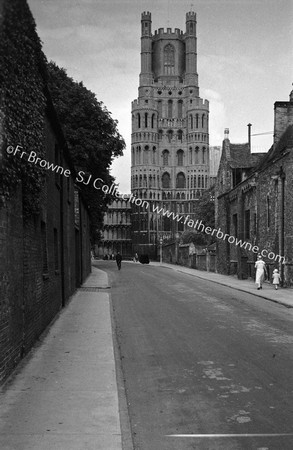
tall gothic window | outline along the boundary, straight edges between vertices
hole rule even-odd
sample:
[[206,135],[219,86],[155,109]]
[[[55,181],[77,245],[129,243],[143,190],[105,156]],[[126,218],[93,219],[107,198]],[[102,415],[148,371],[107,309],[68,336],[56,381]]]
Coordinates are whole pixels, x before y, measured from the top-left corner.
[[169,164],[169,152],[168,150],[164,150],[163,153],[163,165],[165,166]]
[[182,100],[179,100],[178,103],[178,118],[181,119],[182,117],[182,107],[183,103]]
[[183,166],[183,157],[184,153],[183,150],[178,150],[177,153],[177,162],[178,166]]
[[172,44],[167,44],[164,49],[164,74],[167,75],[174,75],[175,73],[175,50]]
[[169,189],[170,187],[170,175],[166,172],[165,172],[162,177],[162,187],[165,188]]
[[173,116],[173,104],[172,100],[168,100],[168,118],[172,118]]
[[178,173],[176,180],[176,188],[185,188],[186,186],[186,181],[184,173],[180,172],[181,173]]
[[162,117],[162,101],[160,100],[159,99],[157,105],[158,103],[158,113],[159,117]]

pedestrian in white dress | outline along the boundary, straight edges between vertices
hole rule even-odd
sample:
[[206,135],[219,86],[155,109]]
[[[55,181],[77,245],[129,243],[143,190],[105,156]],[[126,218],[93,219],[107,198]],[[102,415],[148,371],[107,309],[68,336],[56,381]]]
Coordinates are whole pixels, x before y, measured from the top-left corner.
[[278,289],[280,283],[280,279],[281,281],[280,275],[278,271],[278,269],[274,269],[272,277],[273,279],[273,285],[275,285],[275,290],[279,290]]
[[255,282],[257,285],[257,290],[262,289],[262,286],[264,279],[265,274],[267,273],[266,270],[265,262],[262,260],[262,256],[260,255],[258,255],[258,259],[255,264],[256,272],[256,277]]

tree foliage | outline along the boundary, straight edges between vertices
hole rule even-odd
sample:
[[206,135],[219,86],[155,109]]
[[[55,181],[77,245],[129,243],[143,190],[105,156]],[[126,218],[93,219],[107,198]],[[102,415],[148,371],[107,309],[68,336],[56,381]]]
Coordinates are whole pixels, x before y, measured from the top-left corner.
[[197,215],[198,219],[202,221],[207,228],[207,226],[213,228],[215,227],[215,204],[214,200],[215,192],[214,187],[213,187],[208,190],[207,189],[199,199],[197,205]]
[[[49,78],[48,82],[50,93],[60,121],[76,171],[82,171],[86,173],[85,182],[91,174],[93,179],[100,178],[104,181],[101,183],[110,186],[115,180],[110,174],[110,167],[114,158],[122,155],[126,144],[118,131],[117,126],[118,122],[112,118],[110,113],[102,102],[98,101],[94,93],[87,89],[82,82],[76,82],[66,74],[65,69],[59,67],[51,61],[48,65]],[[89,207],[91,222],[91,231],[92,239],[96,240],[99,235],[98,230],[102,227],[103,215],[107,205],[112,201],[111,195],[106,195],[100,190],[95,189],[92,182],[87,185],[79,184]]]
[[41,201],[40,195],[44,180],[44,172],[40,167],[30,164],[12,155],[8,155],[6,151],[7,146],[22,146],[24,150],[36,151],[41,157],[45,155],[44,138],[44,122],[46,99],[44,94],[46,59],[42,51],[40,40],[36,32],[36,25],[26,2],[19,0],[7,0],[1,3],[2,10],[0,16],[0,135],[0,153],[1,157],[0,166],[0,193],[1,199],[10,199],[18,185],[22,183],[23,207],[24,218],[40,211]]
[[[205,227],[209,227],[214,229],[215,225],[215,209],[214,194],[215,196],[214,186],[208,190],[204,192],[202,196],[197,200],[196,207],[196,214],[198,221],[203,223]],[[189,230],[187,229],[181,236],[182,243],[186,244],[192,242],[196,245],[208,245],[215,241],[215,237],[207,234],[203,232],[197,231],[191,229]]]

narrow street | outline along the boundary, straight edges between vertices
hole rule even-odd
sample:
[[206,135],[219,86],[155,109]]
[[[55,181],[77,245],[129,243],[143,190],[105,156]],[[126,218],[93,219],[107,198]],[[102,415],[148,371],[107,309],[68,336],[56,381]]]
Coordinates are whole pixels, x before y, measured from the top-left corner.
[[265,449],[288,450],[293,448],[293,391],[292,384],[293,352],[292,348],[293,336],[293,310],[255,296],[165,268],[123,262],[121,271],[117,270],[116,264],[110,260],[94,263],[109,274],[113,309],[123,374],[125,381],[131,427],[135,450],[182,450],[193,449],[208,450]]

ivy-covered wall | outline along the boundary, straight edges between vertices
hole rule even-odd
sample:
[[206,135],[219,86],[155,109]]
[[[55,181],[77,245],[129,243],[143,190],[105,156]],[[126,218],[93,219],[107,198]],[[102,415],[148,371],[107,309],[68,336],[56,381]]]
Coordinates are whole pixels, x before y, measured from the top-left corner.
[[6,150],[8,145],[14,146],[19,145],[26,149],[37,151],[40,156],[44,156],[44,116],[46,101],[44,93],[45,77],[45,57],[42,52],[40,40],[36,32],[36,25],[25,0],[0,0],[1,6],[0,49],[0,112],[2,120],[1,129],[1,169],[2,182],[0,186],[2,202],[12,196],[17,185],[23,183],[23,211],[26,217],[39,211],[40,201],[39,193],[44,180],[44,172],[39,166],[29,165],[24,161],[12,155],[7,155]]

